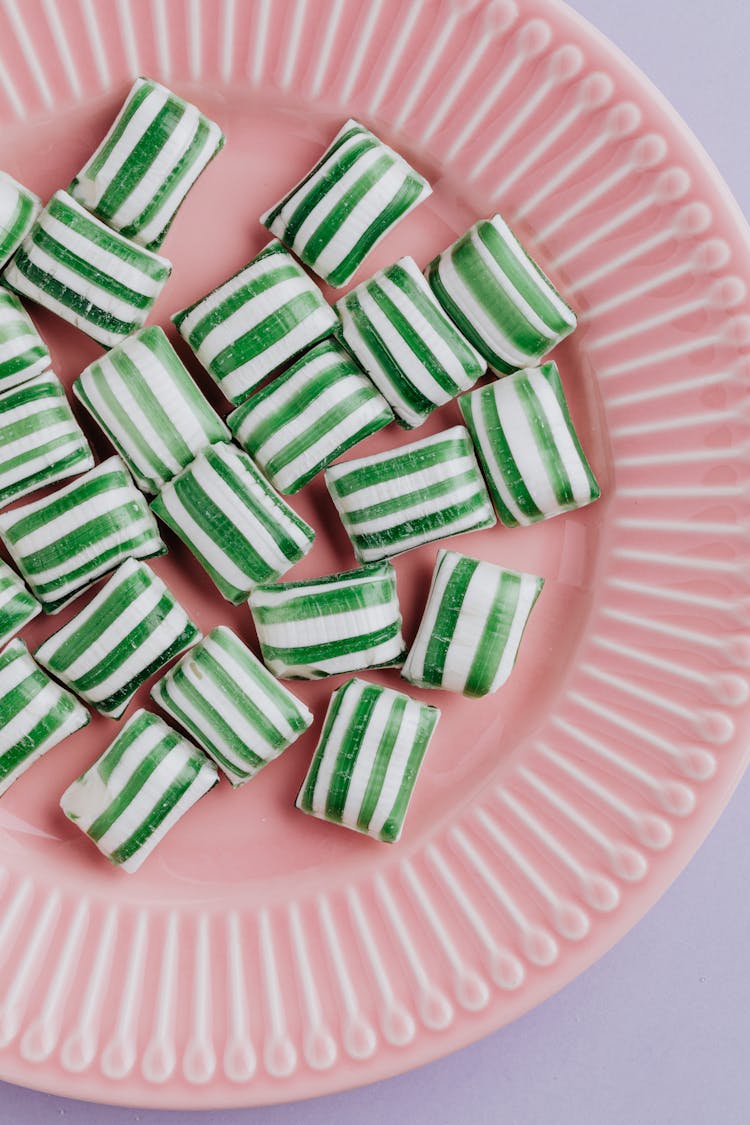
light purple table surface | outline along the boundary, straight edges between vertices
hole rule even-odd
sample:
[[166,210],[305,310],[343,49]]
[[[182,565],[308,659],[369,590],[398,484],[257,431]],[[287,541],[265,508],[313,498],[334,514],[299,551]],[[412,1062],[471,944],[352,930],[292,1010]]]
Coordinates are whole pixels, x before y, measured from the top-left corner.
[[[645,919],[601,961],[552,999],[510,1026],[445,1059],[389,1081],[313,1101],[267,1108],[182,1114],[106,1107],[63,1099],[0,1083],[0,1125],[58,1125],[62,1119],[77,1125],[159,1125],[187,1118],[196,1125],[377,1125],[394,1120],[416,1125],[725,1125],[749,1125],[750,1116],[750,779],[747,775],[712,834],[688,868]],[[576,0],[574,6],[619,45],[670,99],[712,156],[746,214],[750,214],[750,64],[750,4],[745,0]]]

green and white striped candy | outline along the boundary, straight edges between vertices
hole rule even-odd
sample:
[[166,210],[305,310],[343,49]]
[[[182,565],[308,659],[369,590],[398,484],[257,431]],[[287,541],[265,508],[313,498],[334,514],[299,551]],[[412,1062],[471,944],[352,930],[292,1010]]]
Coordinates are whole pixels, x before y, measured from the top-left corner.
[[160,578],[144,563],[129,558],[109,579],[88,605],[42,644],[35,652],[36,660],[99,712],[117,720],[123,714],[134,694],[145,680],[201,637],[200,631]]
[[74,393],[100,425],[128,466],[140,488],[154,494],[193,460],[196,452],[208,445],[230,439],[227,428],[203,396],[160,327],[150,326],[140,330],[85,369],[73,385]]
[[7,564],[0,560],[0,647],[41,612],[41,607],[38,602],[29,592],[20,578]]
[[327,150],[312,170],[273,207],[261,216],[261,222],[292,250],[306,265],[332,286],[345,286],[372,249],[405,215],[431,194],[431,186],[403,158],[355,120],[350,119],[342,127]]
[[47,370],[51,364],[48,350],[38,333],[30,317],[15,294],[0,286],[0,392],[10,389]]
[[145,499],[135,487],[119,457],[112,457],[79,478],[48,496],[0,514],[0,535],[15,564],[46,613],[55,613],[78,596],[97,579],[113,570],[127,557],[144,558],[165,553],[166,549]]
[[335,340],[324,340],[306,353],[285,373],[234,411],[227,420],[236,439],[256,461],[273,485],[284,494],[296,493],[322,469],[358,442],[393,422],[393,412],[386,401],[344,349]]
[[400,423],[407,428],[418,427],[437,408],[471,387],[486,370],[486,363],[446,316],[412,258],[406,257],[377,273],[338,301],[335,307],[341,322],[340,337],[392,407]]
[[0,170],[0,270],[15,252],[33,224],[41,209],[41,199],[6,173]]
[[315,533],[266,482],[248,456],[234,446],[219,444],[202,450],[182,473],[166,485],[151,505],[153,512],[179,536],[206,570],[224,597],[235,604],[244,601],[253,587],[259,583],[273,580],[285,573],[310,550]]
[[173,316],[172,320],[199,360],[232,403],[239,404],[267,376],[333,331],[338,320],[318,288],[280,242],[273,241],[239,272],[199,301]]
[[296,801],[297,808],[320,819],[342,825],[387,843],[396,842],[399,838],[420,767],[440,715],[438,708],[420,703],[397,691],[353,678],[333,693],[318,745]]
[[64,192],[57,191],[21,245],[3,275],[5,283],[20,294],[35,301],[83,331],[106,347],[112,347],[143,325],[171,272],[171,263],[111,230]]
[[85,471],[93,466],[93,457],[88,443],[73,415],[61,383],[49,370],[17,387],[0,394],[0,507],[45,485],[52,484]]
[[273,677],[229,628],[218,625],[152,688],[151,697],[192,736],[201,748],[215,760],[234,786],[241,786],[295,741],[312,724],[313,716],[307,707]]
[[289,679],[314,679],[346,672],[401,663],[406,652],[401,630],[402,621],[397,593],[395,569],[386,562],[320,578],[284,584],[270,584],[256,588],[251,594],[249,603],[265,663],[276,676]]
[[402,670],[402,676],[417,686],[457,692],[469,697],[480,697],[497,691],[508,678],[514,666],[527,621],[544,583],[544,579],[442,549],[438,553],[426,607],[415,639]]
[[505,373],[538,363],[549,351],[576,328],[576,316],[533,260],[529,257],[501,216],[495,215],[492,219],[479,221],[427,266],[426,276],[440,304],[496,372]]
[[217,768],[194,746],[157,716],[144,710],[137,710],[123,727],[115,739],[95,763],[71,784],[60,799],[60,806],[67,817],[85,833],[111,863],[129,873],[135,872],[174,825],[218,780]]
[[77,201],[110,227],[149,249],[159,248],[180,205],[203,170],[224,144],[224,137],[218,125],[208,119],[194,106],[153,80],[139,77],[135,82],[122,108],[105,138],[68,189]]
[[471,393],[460,400],[460,406],[473,440],[499,518],[505,526],[527,525],[587,505],[599,497],[600,489],[587,461],[571,420],[556,364],[549,362],[540,367],[523,370]]
[[496,521],[466,428],[457,426],[392,450],[338,464],[326,469],[326,484],[359,560],[365,562],[391,557],[437,539],[493,526]]
[[0,796],[36,761],[51,748],[86,725],[91,720],[88,712],[71,694],[52,681],[42,669],[37,666],[23,641],[16,638],[0,654],[0,787]]

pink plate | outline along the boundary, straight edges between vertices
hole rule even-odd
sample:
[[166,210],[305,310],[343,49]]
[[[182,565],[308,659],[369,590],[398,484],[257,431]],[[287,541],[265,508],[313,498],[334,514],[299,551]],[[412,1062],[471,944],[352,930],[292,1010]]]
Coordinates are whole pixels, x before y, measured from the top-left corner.
[[[501,209],[580,313],[580,328],[557,354],[577,424],[605,497],[586,511],[532,528],[465,535],[454,546],[548,578],[513,677],[501,695],[477,702],[421,693],[445,710],[399,844],[391,848],[300,815],[291,805],[312,751],[331,683],[299,687],[317,715],[313,731],[242,791],[221,784],[182,821],[136,877],[113,871],[57,809],[58,794],[112,738],[116,724],[101,718],[29,771],[0,805],[0,1074],[12,1081],[77,1097],[166,1108],[248,1105],[323,1094],[397,1073],[471,1042],[547,998],[609,948],[663,892],[708,832],[744,769],[750,732],[747,372],[750,254],[747,227],[709,161],[663,100],[613,48],[557,0],[273,0],[118,0],[8,0],[0,15],[0,165],[44,196],[67,183],[99,140],[136,73],[154,75],[196,101],[226,129],[228,144],[190,195],[164,246],[176,269],[156,312],[160,322],[246,262],[268,239],[256,219],[311,163],[345,117],[358,116],[400,149],[429,177],[436,190],[370,257],[368,272],[408,252],[424,263],[477,217]],[[155,565],[205,629],[224,620],[255,644],[249,612],[225,604],[173,540],[170,555]],[[294,577],[352,565],[351,550],[319,480],[302,494],[296,507],[319,529],[318,543]],[[68,384],[99,349],[71,328],[39,313],[57,370]],[[436,546],[397,561],[408,635],[415,629]],[[455,404],[439,413],[422,433],[457,421]],[[407,439],[389,429],[359,453]],[[33,645],[54,627],[45,619],[25,631]],[[195,376],[218,403],[205,375]]]

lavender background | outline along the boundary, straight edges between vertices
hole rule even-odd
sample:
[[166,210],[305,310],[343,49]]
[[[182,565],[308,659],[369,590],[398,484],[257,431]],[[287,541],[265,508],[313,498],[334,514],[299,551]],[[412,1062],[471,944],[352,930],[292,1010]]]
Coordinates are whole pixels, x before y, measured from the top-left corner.
[[[442,1125],[462,1120],[472,1125],[700,1125],[745,1125],[750,1119],[750,973],[746,970],[750,936],[750,852],[747,825],[750,820],[750,778],[748,774],[706,845],[658,905],[613,951],[556,997],[509,1027],[448,1058],[398,1078],[329,1098],[272,1108],[189,1114],[195,1125],[340,1125],[376,1125],[398,1117],[414,1125]],[[746,120],[750,97],[750,70],[746,57],[750,34],[750,7],[745,0],[716,0],[710,5],[681,0],[576,0],[573,6],[624,49],[676,106],[716,162],[746,214],[750,214],[750,154]],[[79,1125],[167,1125],[189,1115],[110,1108],[61,1099],[0,1083],[0,1125],[59,1125],[62,1118]]]

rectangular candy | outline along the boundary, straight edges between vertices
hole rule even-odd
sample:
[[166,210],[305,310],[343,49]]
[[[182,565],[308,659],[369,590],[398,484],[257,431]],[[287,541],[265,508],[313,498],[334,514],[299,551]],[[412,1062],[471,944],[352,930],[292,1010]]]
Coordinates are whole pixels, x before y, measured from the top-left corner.
[[406,256],[359,285],[335,304],[341,323],[339,335],[391,406],[401,425],[409,429],[421,425],[433,411],[473,385],[486,369],[485,362],[444,313],[413,259]]
[[496,372],[505,373],[536,364],[576,327],[576,317],[535,262],[530,258],[501,216],[495,215],[492,219],[479,221],[427,266],[426,276],[440,304],[468,339]]
[[372,249],[394,226],[431,193],[431,186],[403,158],[355,120],[350,119],[342,127],[327,150],[312,170],[273,207],[261,216],[261,222],[282,241],[312,270],[333,287],[345,286]]
[[180,333],[229,400],[238,405],[267,376],[330,333],[336,325],[336,316],[317,287],[282,244],[274,240],[244,268],[205,297],[172,317]]
[[93,466],[93,457],[89,444],[74,417],[61,382],[49,371],[0,394],[0,507],[42,487],[81,473]]
[[420,703],[399,692],[354,678],[333,693],[320,739],[296,802],[297,808],[320,819],[339,824],[384,842],[393,843],[399,839],[420,766],[440,715],[437,708]]
[[38,602],[29,592],[20,578],[7,564],[0,560],[0,647],[41,612],[41,607]]
[[463,397],[459,404],[471,434],[499,518],[505,526],[527,525],[587,505],[599,497],[600,491],[572,424],[556,364],[549,361],[541,367],[522,370]]
[[15,252],[33,224],[41,208],[41,199],[15,180],[7,173],[0,171],[0,270]]
[[55,613],[79,595],[97,579],[114,569],[127,557],[144,558],[165,553],[166,548],[159,536],[156,523],[143,496],[135,487],[122,461],[113,456],[79,478],[48,496],[0,514],[0,535],[14,562],[46,613]]
[[285,573],[310,550],[315,533],[267,483],[247,455],[234,446],[219,444],[202,450],[185,470],[165,486],[151,505],[153,512],[178,535],[205,569],[225,598],[236,604],[246,600],[248,593],[258,583],[272,581]]
[[326,483],[359,560],[365,562],[391,557],[436,539],[493,526],[496,521],[466,428],[458,426],[393,450],[337,464],[326,470]]
[[155,493],[192,461],[195,455],[207,445],[229,439],[229,431],[204,397],[160,327],[150,326],[140,330],[84,370],[73,385],[73,391],[108,436],[143,491]]
[[334,339],[321,342],[307,352],[286,372],[244,403],[227,418],[228,424],[237,440],[255,460],[271,483],[283,494],[295,494],[322,469],[355,444],[386,426],[393,420],[393,412],[386,401],[351,357]]
[[154,685],[151,691],[153,700],[187,731],[227,776],[234,787],[243,785],[294,742],[312,724],[313,716],[307,707],[273,677],[229,628],[218,625]]
[[112,347],[143,325],[171,272],[171,263],[111,230],[84,209],[68,193],[57,191],[22,243],[3,275],[5,283],[20,294],[35,301],[86,333],[105,347]]
[[71,784],[60,799],[60,806],[67,817],[85,833],[112,864],[129,873],[135,872],[174,825],[218,780],[217,768],[199,750],[154,714],[139,709],[123,727],[115,739],[94,764]]
[[90,719],[88,712],[71,694],[52,681],[31,657],[24,642],[17,638],[9,643],[0,655],[0,796],[4,793],[29,767],[51,748],[86,725]]
[[183,200],[203,170],[224,144],[224,137],[218,125],[207,118],[195,107],[152,79],[138,77],[107,135],[69,187],[70,194],[84,207],[114,230],[151,250],[159,248]]
[[35,653],[35,659],[101,713],[116,719],[123,714],[134,694],[143,682],[175,656],[200,639],[201,633],[159,577],[144,563],[129,558],[113,575],[85,608],[43,643]]
[[38,333],[29,315],[15,294],[0,286],[0,391],[8,390],[47,370],[51,362],[48,350]]

